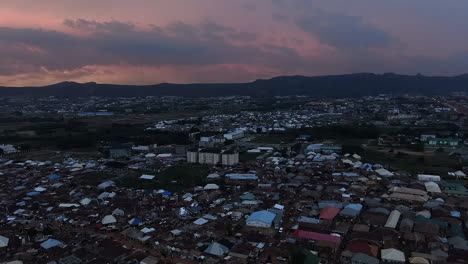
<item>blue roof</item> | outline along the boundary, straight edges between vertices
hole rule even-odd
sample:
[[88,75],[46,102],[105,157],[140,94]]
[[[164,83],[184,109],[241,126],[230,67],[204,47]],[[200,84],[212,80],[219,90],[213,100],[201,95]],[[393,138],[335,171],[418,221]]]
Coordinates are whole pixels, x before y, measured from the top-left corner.
[[32,192],[27,193],[27,196],[34,196],[40,194],[39,192],[34,191]]
[[360,168],[365,169],[372,168],[372,164],[366,163],[365,163],[361,165]]
[[450,213],[452,217],[457,217],[457,218],[461,217],[461,213],[458,211],[451,211]]
[[60,176],[56,174],[53,174],[49,176],[48,179],[53,180],[61,178],[60,177]]
[[233,180],[256,180],[259,178],[255,175],[249,174],[226,174],[226,178],[227,177]]
[[54,239],[48,239],[48,240],[40,244],[40,246],[44,248],[44,249],[48,249],[56,246],[61,244],[63,243],[59,241]]
[[319,208],[322,209],[326,207],[330,206],[341,209],[342,207],[343,209],[343,204],[341,202],[332,200],[323,200],[319,202]]
[[261,210],[263,211],[258,211],[253,213],[248,217],[247,222],[252,221],[258,221],[270,224],[272,223],[276,216],[276,214],[265,210]]
[[144,222],[142,220],[138,218],[134,218],[132,222],[130,223],[133,225],[138,225]]
[[172,195],[172,192],[168,191],[164,191],[162,194],[165,196],[169,196]]
[[347,205],[343,208],[347,208],[358,211],[362,211],[361,210],[363,206],[360,204],[349,204]]

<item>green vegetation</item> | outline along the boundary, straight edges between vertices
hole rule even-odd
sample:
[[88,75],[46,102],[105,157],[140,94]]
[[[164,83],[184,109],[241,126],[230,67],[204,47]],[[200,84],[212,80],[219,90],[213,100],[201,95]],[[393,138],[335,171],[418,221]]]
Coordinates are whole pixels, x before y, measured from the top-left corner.
[[403,170],[412,173],[428,173],[442,175],[446,175],[450,171],[459,170],[461,167],[457,159],[446,154],[437,154],[432,156],[412,155],[401,152],[383,152],[366,150],[361,153],[364,162],[381,164],[385,166],[387,165],[396,170]]
[[[135,176],[128,176],[123,178],[118,181],[119,185],[126,188],[141,189],[154,190],[161,189],[168,190],[172,192],[179,192],[195,186],[205,185],[207,181],[207,177],[211,170],[208,166],[196,165],[178,165],[166,169],[160,173],[156,173],[147,171],[139,171],[139,174]],[[142,174],[152,174],[157,177],[153,180],[148,180],[138,179]]]
[[297,138],[297,134],[293,133],[285,132],[277,132],[275,133],[261,134],[256,136],[254,140],[254,142],[259,143],[272,144],[289,143],[293,141]]
[[311,128],[291,129],[292,130],[274,132],[257,135],[254,142],[261,143],[265,143],[276,144],[284,142],[290,143],[296,139],[300,135],[311,135],[313,140],[317,140],[332,139],[336,140],[361,139],[376,139],[380,134],[380,130],[375,125],[364,125],[355,124],[351,125],[335,125]]
[[319,262],[319,258],[314,254],[308,250],[304,248],[297,248],[291,252],[289,263],[294,264],[318,264]]
[[[40,123],[36,122],[19,127],[10,131],[4,131],[1,141],[16,144],[22,144],[27,143],[36,148],[53,147],[64,150],[77,149],[96,147],[101,143],[117,145],[130,142],[140,145],[155,144],[161,145],[172,144],[187,144],[189,141],[187,132],[149,131],[145,131],[145,124],[120,124],[116,123],[106,124],[95,124],[83,121],[79,119],[71,119],[67,120],[52,120]],[[16,133],[22,131],[32,131],[34,135],[29,135],[25,136]]]

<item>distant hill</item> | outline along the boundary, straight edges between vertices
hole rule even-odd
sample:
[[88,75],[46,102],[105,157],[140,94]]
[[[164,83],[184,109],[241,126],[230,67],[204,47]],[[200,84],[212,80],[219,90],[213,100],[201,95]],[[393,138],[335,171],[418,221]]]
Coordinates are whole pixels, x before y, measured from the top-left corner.
[[0,96],[47,96],[68,97],[105,96],[124,97],[147,96],[158,96],[162,95],[192,97],[219,96],[246,95],[260,97],[291,95],[306,95],[318,97],[354,97],[376,95],[384,93],[398,95],[404,94],[417,95],[442,95],[460,91],[468,91],[468,74],[451,77],[432,77],[419,75],[413,76],[389,73],[385,74],[357,73],[357,74],[322,76],[313,77],[295,76],[283,76],[265,80],[258,80],[247,83],[189,84],[176,84],[164,83],[152,85],[122,85],[87,83],[64,82],[42,87],[0,87]]

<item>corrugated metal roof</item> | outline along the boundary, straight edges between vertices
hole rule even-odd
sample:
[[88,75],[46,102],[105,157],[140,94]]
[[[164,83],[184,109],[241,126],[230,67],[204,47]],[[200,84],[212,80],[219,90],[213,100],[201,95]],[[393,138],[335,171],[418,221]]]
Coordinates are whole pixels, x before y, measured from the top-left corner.
[[322,219],[332,220],[335,216],[339,213],[340,209],[332,206],[327,206],[322,210],[320,215],[319,218]]
[[321,241],[325,241],[334,243],[339,244],[341,243],[341,238],[342,237],[325,234],[318,233],[314,232],[310,232],[301,230],[296,230],[293,234],[293,236],[304,238],[312,240]]
[[391,228],[395,228],[397,226],[399,219],[401,215],[401,213],[399,211],[395,210],[393,210],[390,214],[385,225],[385,227]]
[[276,216],[276,214],[265,210],[261,210],[263,211],[258,211],[251,214],[247,220],[246,222],[254,221],[258,221],[270,224],[272,223]]
[[441,193],[441,190],[438,184],[434,182],[430,181],[431,182],[425,182],[425,186],[427,191],[429,192],[436,193]]

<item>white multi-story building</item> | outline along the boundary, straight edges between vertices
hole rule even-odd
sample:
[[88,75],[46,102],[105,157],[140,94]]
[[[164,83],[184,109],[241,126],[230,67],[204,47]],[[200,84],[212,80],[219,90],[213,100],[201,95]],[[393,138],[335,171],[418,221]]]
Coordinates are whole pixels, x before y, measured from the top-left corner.
[[224,152],[226,153],[222,153],[222,162],[221,160],[222,165],[228,166],[232,166],[237,164],[238,162],[239,164],[239,153],[237,152]]
[[199,154],[199,161],[197,161],[201,164],[206,164],[215,165],[219,163],[221,155],[220,152],[204,151],[200,151]]
[[220,164],[227,166],[232,166],[239,163],[239,152],[231,150],[223,151],[220,149],[203,149],[199,150],[195,150],[187,151],[187,163],[196,163],[213,165]]
[[239,130],[240,131],[236,131],[224,134],[224,138],[228,140],[234,140],[239,139],[244,137],[244,132]]
[[190,163],[198,163],[198,159],[199,155],[198,151],[187,151],[187,162]]

